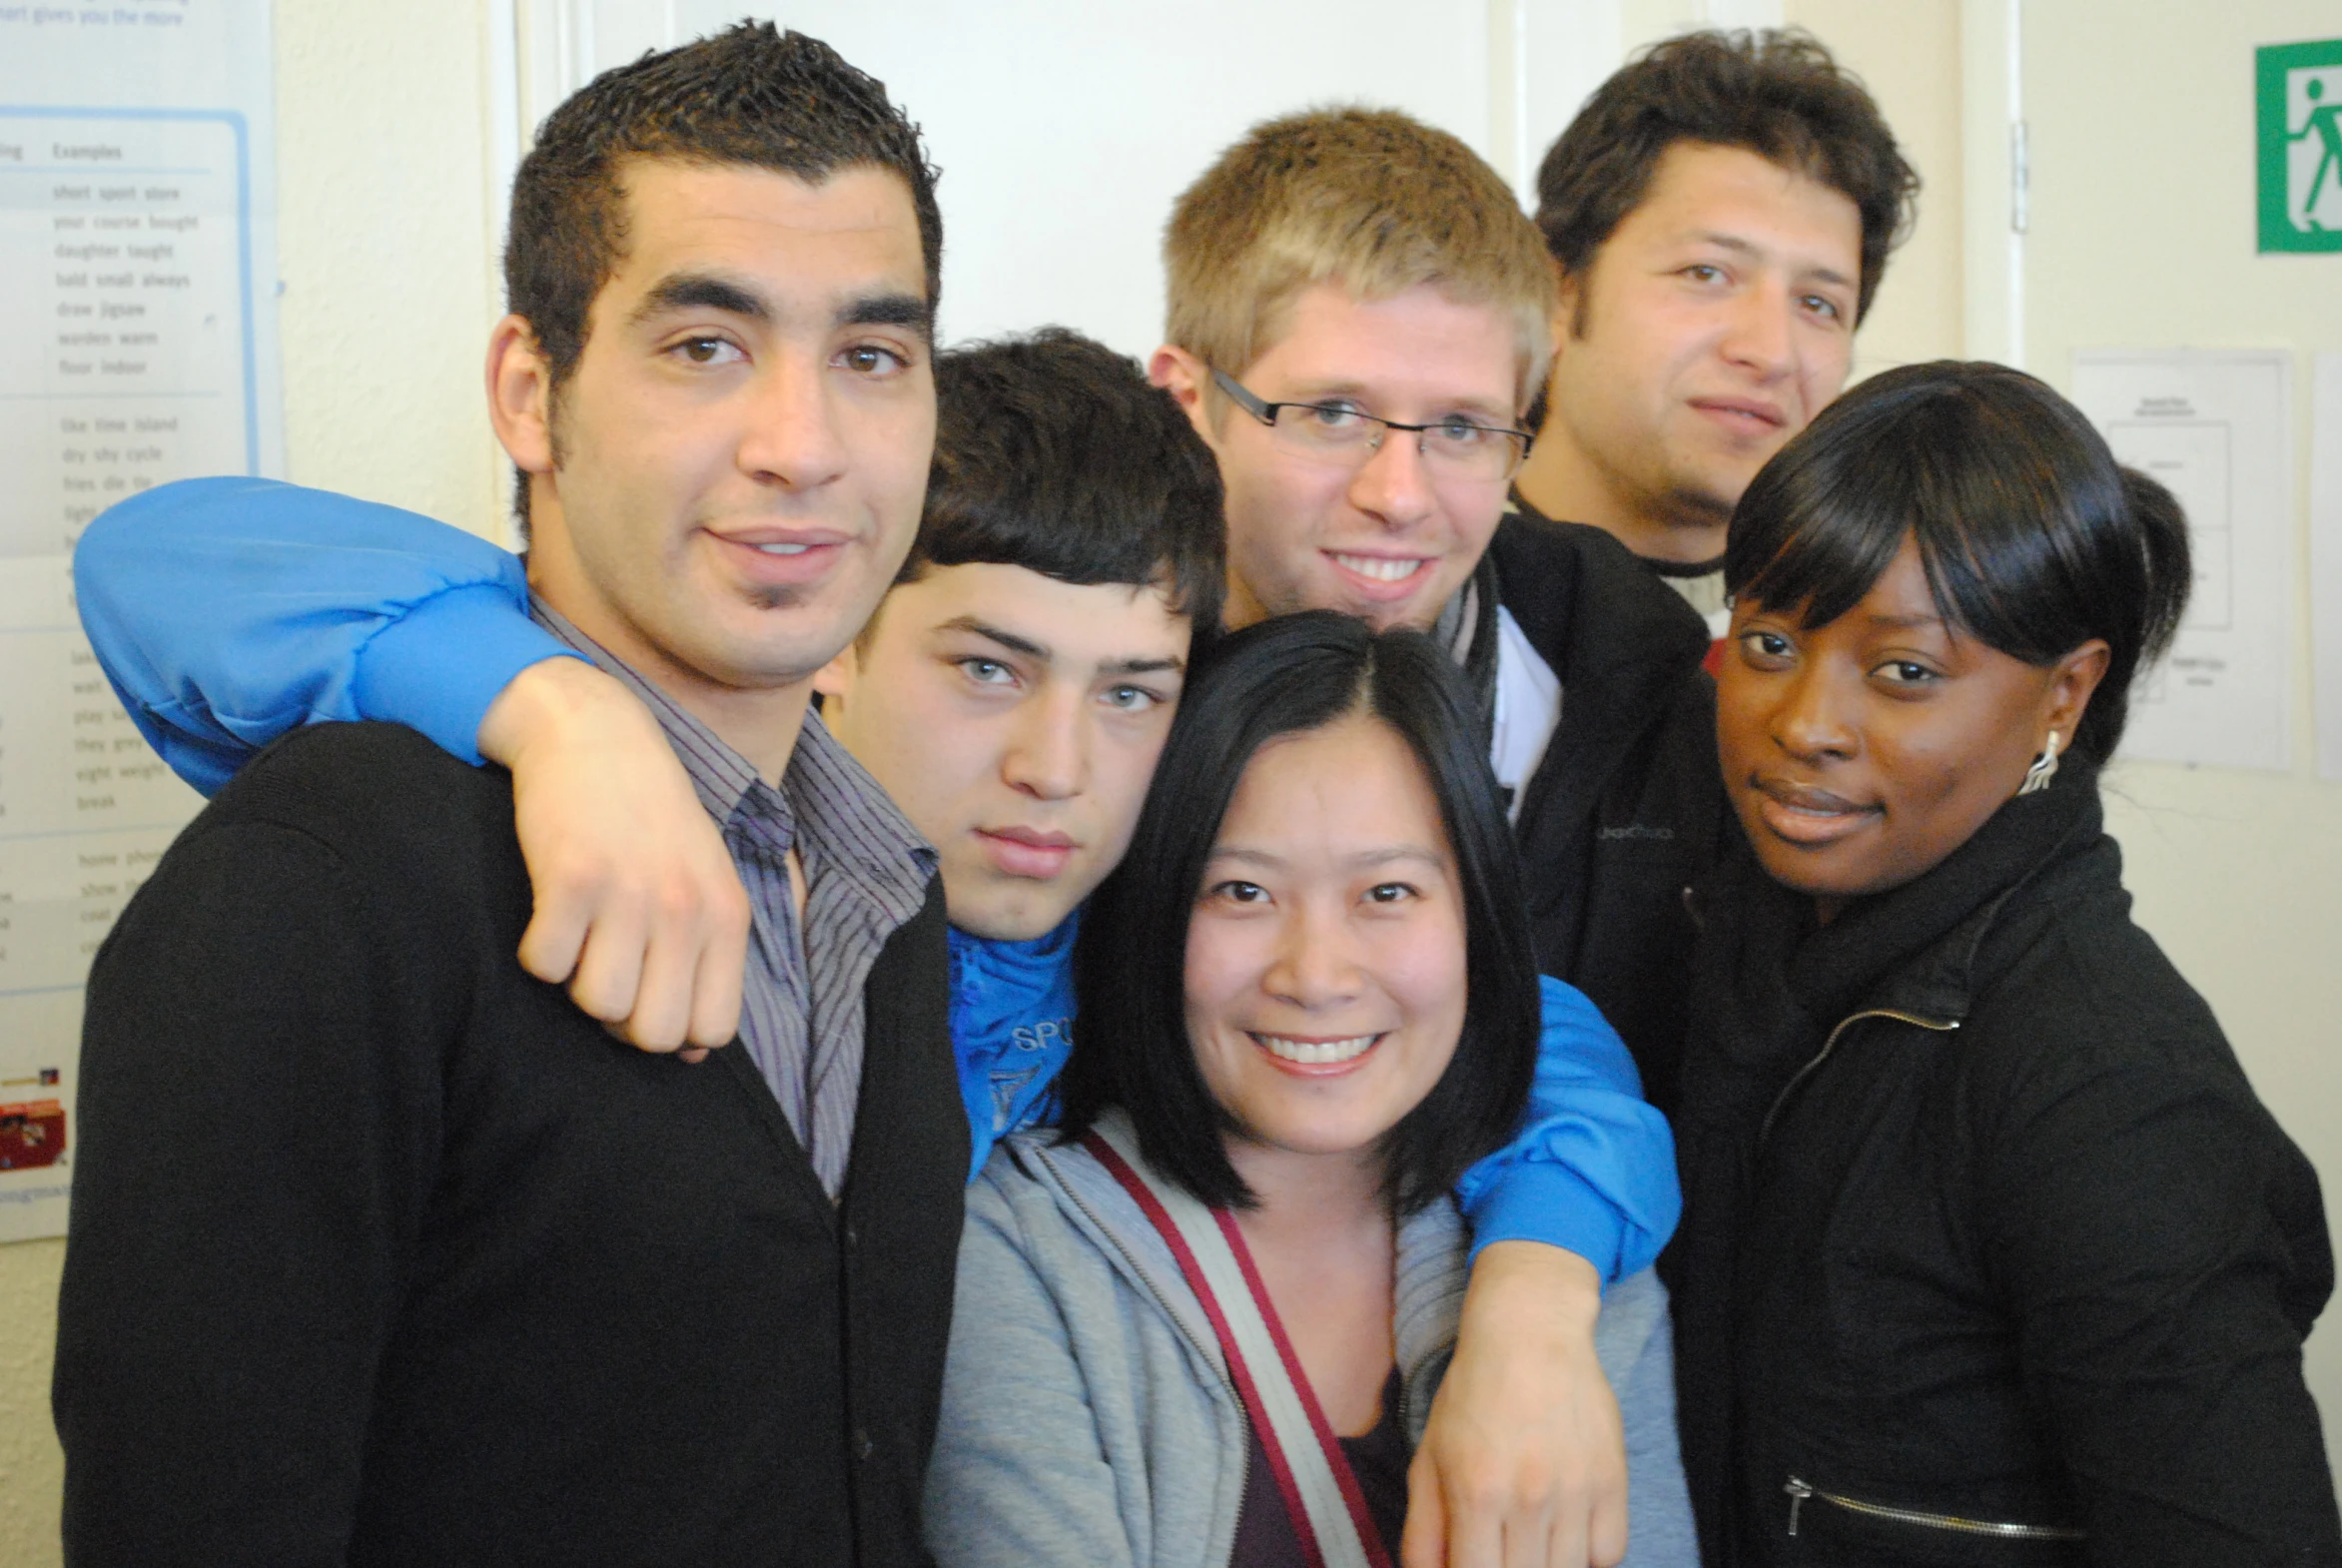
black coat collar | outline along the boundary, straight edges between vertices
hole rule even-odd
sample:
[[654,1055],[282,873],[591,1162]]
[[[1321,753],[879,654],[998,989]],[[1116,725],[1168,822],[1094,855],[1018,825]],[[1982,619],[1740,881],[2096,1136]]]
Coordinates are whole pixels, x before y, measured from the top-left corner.
[[1817,931],[1801,945],[1790,966],[1790,989],[1811,1016],[1828,1024],[1862,1009],[1889,1009],[1954,1023],[1969,1015],[1979,981],[1979,953],[2011,900],[2039,885],[2074,853],[2096,842],[2103,832],[2095,769],[2074,761],[2062,769],[2050,790],[2009,800],[1942,864],[1906,886],[1851,903],[1831,926]]
[[1706,654],[1710,636],[1699,614],[1611,535],[1593,526],[1550,520],[1516,498],[1489,546],[1501,603],[1562,682],[1574,729],[1595,734],[1639,732],[1656,706]]

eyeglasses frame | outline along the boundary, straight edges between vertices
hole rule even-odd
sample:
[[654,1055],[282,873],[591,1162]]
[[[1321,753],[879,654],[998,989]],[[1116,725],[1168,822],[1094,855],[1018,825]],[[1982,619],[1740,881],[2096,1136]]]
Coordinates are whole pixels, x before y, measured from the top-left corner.
[[1361,409],[1300,400],[1265,401],[1221,370],[1212,369],[1213,384],[1237,405],[1267,427],[1274,428],[1278,411],[1286,407],[1345,412],[1382,426],[1383,435],[1368,441],[1368,454],[1377,454],[1389,431],[1403,431],[1417,434],[1417,454],[1422,454],[1422,436],[1426,432],[1459,422],[1475,429],[1519,438],[1512,465],[1500,480],[1506,483],[1520,471],[1536,438],[1535,432],[1500,426],[1480,424],[1470,420],[1445,419],[1428,423],[1407,423],[1388,419]]

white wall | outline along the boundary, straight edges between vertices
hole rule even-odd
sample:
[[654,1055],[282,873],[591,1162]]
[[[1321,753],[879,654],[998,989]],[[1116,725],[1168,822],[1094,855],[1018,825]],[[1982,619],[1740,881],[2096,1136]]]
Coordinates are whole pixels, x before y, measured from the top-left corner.
[[[1338,29],[1312,6],[1262,6],[1251,0],[1188,0],[1177,27],[1165,30],[1153,8],[1009,0],[977,7],[946,0],[801,0],[775,12],[870,72],[921,122],[939,164],[947,248],[943,335],[954,342],[1057,322],[1083,329],[1125,353],[1145,357],[1161,342],[1163,301],[1157,245],[1173,196],[1250,123],[1304,105],[1336,101],[1398,106],[1487,152],[1488,32],[1482,10],[1462,7],[1433,27],[1415,0],[1346,0]],[[676,21],[685,37],[721,26],[739,14],[726,0],[676,0]]]
[[[1579,104],[1635,46],[1689,26],[1779,24],[1782,0],[1488,0],[1427,11],[1420,0],[1346,0],[1337,28],[1320,11],[1237,0],[1187,0],[1171,26],[1156,9],[1044,0],[799,0],[749,9],[827,41],[882,81],[921,123],[944,174],[939,190],[948,241],[942,336],[953,343],[1060,322],[1143,359],[1161,341],[1160,231],[1174,198],[1219,151],[1257,120],[1328,102],[1397,107],[1457,135],[1521,188]],[[570,79],[730,23],[742,9],[727,0],[506,0],[541,41],[548,70]]]

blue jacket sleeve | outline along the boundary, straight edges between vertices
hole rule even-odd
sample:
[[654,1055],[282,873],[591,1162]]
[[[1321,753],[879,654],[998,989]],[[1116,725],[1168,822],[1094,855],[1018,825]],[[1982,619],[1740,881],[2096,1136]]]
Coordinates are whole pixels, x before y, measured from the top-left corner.
[[174,770],[207,795],[219,789],[252,754],[287,730],[318,721],[365,718],[406,723],[458,758],[477,764],[476,731],[492,700],[523,667],[568,651],[527,617],[527,583],[518,557],[468,533],[396,508],[268,480],[206,477],[159,486],[110,508],[87,527],[73,561],[82,622],[101,664],[140,729]]
[[1682,1210],[1672,1135],[1664,1117],[1643,1100],[1636,1066],[1620,1038],[1582,993],[1550,977],[1542,977],[1543,1028],[1530,1106],[1521,1131],[1511,1144],[1473,1166],[1458,1184],[1457,1197],[1474,1230],[1474,1251],[1494,1240],[1525,1239],[1557,1245],[1584,1256],[1601,1271],[1606,1286],[1650,1266],[1672,1233]]

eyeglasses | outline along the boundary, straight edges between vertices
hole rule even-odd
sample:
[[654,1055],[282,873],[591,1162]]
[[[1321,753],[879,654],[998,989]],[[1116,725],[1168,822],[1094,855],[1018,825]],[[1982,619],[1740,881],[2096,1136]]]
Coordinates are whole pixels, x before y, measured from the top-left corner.
[[1241,408],[1267,426],[1282,447],[1325,462],[1359,466],[1379,450],[1389,431],[1416,433],[1418,451],[1431,466],[1452,477],[1485,482],[1506,482],[1521,468],[1534,437],[1530,432],[1484,425],[1453,415],[1432,423],[1418,424],[1389,420],[1342,403],[1265,402],[1223,372],[1214,370],[1213,383]]

